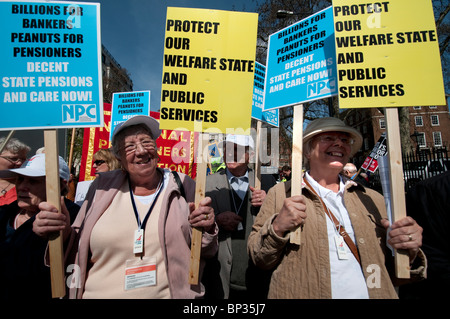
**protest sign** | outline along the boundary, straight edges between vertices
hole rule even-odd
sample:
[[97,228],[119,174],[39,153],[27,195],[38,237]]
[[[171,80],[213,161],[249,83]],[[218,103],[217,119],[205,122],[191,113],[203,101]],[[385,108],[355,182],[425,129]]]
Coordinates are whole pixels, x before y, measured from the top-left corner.
[[[258,15],[254,13],[232,12],[217,10],[181,8],[168,7],[167,11],[162,83],[160,125],[162,129],[172,129],[200,133],[198,139],[196,187],[195,203],[196,207],[205,195],[207,165],[203,155],[203,147],[208,145],[208,133],[219,133],[249,134],[251,122],[251,112]],[[191,260],[189,272],[189,284],[198,284],[202,230],[193,228],[191,250]],[[236,133],[236,128],[242,132]]]
[[333,0],[336,41],[337,67],[339,92],[339,107],[344,108],[375,107],[383,106],[388,107],[416,106],[429,105],[445,105],[445,98],[438,39],[431,1],[417,1],[401,0],[370,3],[358,0]]
[[379,157],[383,157],[387,155],[386,134],[387,133],[383,133],[377,142],[369,155],[365,160],[361,167],[363,169],[372,173],[373,173],[377,170],[378,166],[378,159]]
[[263,103],[264,101],[264,94],[265,74],[266,70],[265,66],[255,60],[255,73],[254,77],[253,98],[252,111],[251,116],[255,119],[267,123],[276,127],[279,127],[279,110],[275,109],[264,111]]
[[275,33],[270,35],[267,60],[267,69],[265,83],[264,111],[268,110],[324,98],[335,95],[337,91],[336,84],[335,46],[332,8],[329,7],[316,13]]
[[241,128],[244,132],[250,128],[255,54],[258,16],[254,13],[232,12],[217,10],[178,8],[168,7],[167,12],[161,100],[161,128],[195,131],[194,126],[196,121],[202,122],[202,132],[225,132],[231,128]]
[[2,47],[0,54],[1,83],[0,88],[0,112],[5,115],[0,123],[0,130],[22,129],[35,129],[102,126],[102,83],[100,27],[100,6],[95,3],[41,2],[8,2],[0,2],[0,40]]
[[[2,71],[0,90],[0,110],[5,120],[0,121],[0,129],[7,130],[44,129],[44,145],[46,152],[46,197],[48,202],[53,204],[60,213],[60,188],[58,166],[58,144],[56,128],[103,126],[100,24],[100,5],[96,3],[40,2],[21,2],[0,1],[0,39],[2,46],[0,53],[0,67]],[[65,293],[64,270],[61,231],[50,238],[49,244],[52,297],[63,297]]]
[[[431,1],[412,1],[401,0],[370,3],[359,0],[333,0],[333,6],[335,22],[336,46],[339,94],[339,108],[385,107],[386,130],[389,165],[389,176],[392,218],[391,223],[406,217],[406,208],[404,195],[403,174],[399,123],[397,107],[421,105],[440,105],[445,103],[440,56],[433,11]],[[408,252],[397,250],[395,254],[395,270],[397,278],[410,278]]]
[[150,91],[134,91],[132,92],[127,92],[113,93],[112,109],[111,118],[111,138],[115,127],[119,124],[134,116],[139,115],[149,115],[150,111]]
[[[336,95],[336,76],[333,16],[333,8],[329,7],[269,36],[267,63],[267,69],[265,81],[264,110],[289,106],[293,106],[294,110],[293,123],[292,174],[292,181],[291,196],[301,195],[302,172],[303,132],[303,103]],[[301,229],[297,227],[297,230],[290,233],[290,242],[297,245],[301,244]]]

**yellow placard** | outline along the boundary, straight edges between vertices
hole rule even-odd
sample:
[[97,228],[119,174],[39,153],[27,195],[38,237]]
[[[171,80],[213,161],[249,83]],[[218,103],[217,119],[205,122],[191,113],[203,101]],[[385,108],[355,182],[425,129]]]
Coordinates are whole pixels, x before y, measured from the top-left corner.
[[372,2],[360,0],[333,0],[337,62],[339,103],[341,108],[380,107],[394,107],[436,105],[445,105],[445,97],[438,39],[431,0],[403,0]]
[[254,13],[234,12],[216,10],[180,8],[168,7],[167,12],[161,98],[160,127],[166,129],[225,133],[231,129],[243,130],[241,134],[250,133],[251,115],[256,46],[258,15]]

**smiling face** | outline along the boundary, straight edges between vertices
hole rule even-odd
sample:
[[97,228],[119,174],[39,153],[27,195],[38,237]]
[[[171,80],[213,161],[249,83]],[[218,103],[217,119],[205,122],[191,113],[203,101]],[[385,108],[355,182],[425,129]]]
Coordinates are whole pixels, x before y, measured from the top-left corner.
[[348,161],[351,153],[351,145],[352,141],[348,134],[340,132],[328,132],[317,135],[313,138],[310,151],[306,155],[310,164],[311,171],[315,171],[319,170],[322,171],[326,170],[327,171],[332,170],[338,172],[340,172]]
[[155,174],[157,165],[159,158],[157,152],[156,143],[151,136],[150,132],[139,126],[132,126],[123,130],[123,138],[118,141],[119,145],[119,154],[123,169],[127,171],[133,180],[143,181],[147,180]]

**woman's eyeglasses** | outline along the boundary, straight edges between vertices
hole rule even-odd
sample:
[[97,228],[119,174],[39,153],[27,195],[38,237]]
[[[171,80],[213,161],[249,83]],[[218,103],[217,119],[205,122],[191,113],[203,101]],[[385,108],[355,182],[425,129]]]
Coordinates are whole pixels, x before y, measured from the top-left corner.
[[340,140],[343,144],[347,145],[351,145],[354,144],[355,140],[354,139],[347,136],[343,136],[327,135],[320,135],[319,138],[322,143],[324,143],[329,144],[334,143],[338,140]]
[[105,164],[105,160],[96,160],[92,163],[95,164],[97,166],[99,166],[103,164],[104,162]]
[[4,156],[0,156],[0,157],[5,159],[14,164],[22,163],[25,162],[25,159],[16,157]]

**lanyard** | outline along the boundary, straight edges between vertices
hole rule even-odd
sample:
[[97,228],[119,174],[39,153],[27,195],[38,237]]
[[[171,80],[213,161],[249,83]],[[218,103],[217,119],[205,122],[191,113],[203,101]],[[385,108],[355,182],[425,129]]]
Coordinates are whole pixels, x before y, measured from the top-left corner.
[[145,229],[146,224],[151,213],[160,193],[163,188],[164,184],[164,176],[161,177],[161,181],[158,186],[155,197],[143,221],[144,222],[141,222],[137,209],[134,199],[133,193],[131,187],[129,176],[128,175],[128,180],[130,191],[130,195],[133,208],[135,216],[137,221],[138,226],[138,230]]

